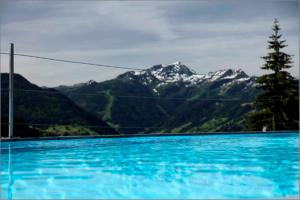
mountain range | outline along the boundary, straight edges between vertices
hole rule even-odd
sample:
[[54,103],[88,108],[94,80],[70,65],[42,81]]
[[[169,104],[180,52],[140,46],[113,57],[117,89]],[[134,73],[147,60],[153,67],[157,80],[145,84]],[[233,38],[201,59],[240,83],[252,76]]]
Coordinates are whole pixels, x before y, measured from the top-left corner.
[[242,69],[225,69],[205,74],[198,74],[180,62],[170,64],[162,65],[156,65],[148,69],[137,71],[129,71],[116,77],[114,79],[102,82],[90,81],[70,86],[60,86],[54,89],[60,91],[75,102],[75,103],[89,112],[94,113],[121,133],[127,134],[134,133],[165,132],[171,133],[184,132],[217,131],[230,131],[243,130],[243,121],[244,117],[251,109],[251,103],[259,92],[255,87],[255,77],[250,77]]
[[[255,77],[249,76],[241,69],[224,69],[204,74],[198,74],[180,62],[156,65],[148,69],[137,71],[129,71],[120,75],[113,79],[101,82],[90,81],[69,86],[60,86],[53,88],[38,87],[19,74],[15,74],[15,121],[20,121],[44,133],[42,135],[113,134],[160,133],[200,132],[215,131],[233,131],[244,130],[243,122],[245,115],[252,110],[251,105],[259,91],[255,87]],[[3,89],[2,96],[2,124],[8,114],[8,74],[4,73],[2,77],[1,85]]]
[[[70,99],[60,92],[52,88],[42,88],[30,82],[22,76],[18,74],[14,74],[14,116],[16,136],[20,136],[24,137],[29,136],[78,135],[105,134],[117,134],[117,131],[108,125],[97,116],[84,110],[84,109],[77,105]],[[8,127],[8,91],[9,75],[6,73],[1,73],[1,86],[2,90],[1,101],[1,112],[2,136],[6,136]],[[34,127],[35,129],[30,128],[28,127]]]

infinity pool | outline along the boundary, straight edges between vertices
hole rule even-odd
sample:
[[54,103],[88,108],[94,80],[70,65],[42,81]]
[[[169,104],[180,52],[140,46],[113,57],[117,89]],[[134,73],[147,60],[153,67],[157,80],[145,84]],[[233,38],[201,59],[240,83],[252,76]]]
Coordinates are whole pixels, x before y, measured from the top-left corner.
[[284,134],[262,134],[197,136],[179,136],[89,139],[57,140],[6,142],[1,144],[1,198],[15,199],[19,198],[26,199],[53,199],[66,198],[70,199],[81,198],[89,199],[94,198],[175,198],[179,199],[188,198],[214,198],[296,198],[299,194],[299,167],[298,163],[299,139],[298,133],[288,133]]

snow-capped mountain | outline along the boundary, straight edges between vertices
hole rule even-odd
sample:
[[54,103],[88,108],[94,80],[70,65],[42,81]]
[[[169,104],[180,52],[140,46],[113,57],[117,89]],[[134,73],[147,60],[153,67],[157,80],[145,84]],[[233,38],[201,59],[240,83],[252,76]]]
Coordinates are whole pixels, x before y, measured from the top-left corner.
[[216,81],[223,81],[227,86],[232,84],[236,84],[242,82],[247,82],[249,86],[253,85],[254,81],[254,77],[250,77],[241,69],[224,69],[213,72],[210,72],[206,74],[198,74],[194,71],[190,69],[185,65],[178,62],[170,64],[164,64],[156,65],[148,69],[143,70],[139,71],[131,71],[123,74],[118,77],[124,79],[135,80],[140,82],[145,85],[151,85],[153,88],[158,89],[164,85],[173,84],[182,84],[186,87],[195,86],[199,86],[203,83],[211,82]]
[[[113,79],[102,82],[91,81],[73,86],[66,86],[57,88],[79,105],[91,112],[95,113],[104,120],[118,127],[120,132],[127,133],[156,132],[158,129],[141,128],[144,127],[163,127],[162,129],[167,132],[188,131],[192,132],[197,131],[242,130],[242,125],[240,124],[244,115],[251,110],[251,106],[247,102],[252,102],[259,91],[254,87],[255,77],[250,77],[240,69],[225,69],[205,74],[198,74],[182,63],[177,62],[170,64],[160,64],[144,70],[138,71],[131,71],[124,73]],[[91,93],[94,95],[79,95],[77,94]],[[132,129],[127,126],[140,127]],[[173,129],[168,127],[179,127]]]

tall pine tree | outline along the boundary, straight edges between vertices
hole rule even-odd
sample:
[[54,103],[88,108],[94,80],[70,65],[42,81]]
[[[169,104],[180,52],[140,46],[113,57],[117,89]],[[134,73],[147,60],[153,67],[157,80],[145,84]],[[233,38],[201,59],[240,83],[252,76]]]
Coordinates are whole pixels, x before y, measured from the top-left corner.
[[248,118],[248,129],[257,130],[262,130],[262,126],[266,126],[268,130],[299,130],[299,104],[298,81],[293,78],[286,70],[292,67],[292,59],[290,55],[282,51],[283,48],[287,47],[285,40],[281,40],[282,35],[279,33],[280,29],[278,20],[274,19],[273,32],[268,43],[268,48],[270,51],[267,56],[261,57],[265,60],[265,64],[260,69],[271,71],[271,73],[263,75],[257,78],[257,87],[263,91],[257,98],[255,102],[256,112],[252,113]]

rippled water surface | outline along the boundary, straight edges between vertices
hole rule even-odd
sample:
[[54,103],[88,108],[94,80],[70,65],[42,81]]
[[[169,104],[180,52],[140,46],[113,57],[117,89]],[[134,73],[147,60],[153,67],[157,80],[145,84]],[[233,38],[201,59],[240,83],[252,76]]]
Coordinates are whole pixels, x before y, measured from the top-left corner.
[[197,136],[177,136],[155,137],[84,139],[38,141],[6,142],[1,144],[1,198],[53,199],[64,198],[145,198],[229,198],[291,198],[299,196],[299,188],[298,184],[299,174],[298,156],[299,146],[298,141],[299,137],[297,133],[288,134],[264,134]]

